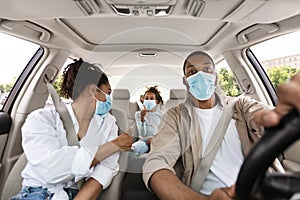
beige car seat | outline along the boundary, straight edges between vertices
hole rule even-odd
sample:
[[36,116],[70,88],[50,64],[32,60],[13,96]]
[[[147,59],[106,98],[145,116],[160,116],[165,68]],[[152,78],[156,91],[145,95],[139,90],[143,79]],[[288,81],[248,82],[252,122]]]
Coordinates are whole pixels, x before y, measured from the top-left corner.
[[[21,189],[22,185],[22,180],[21,173],[27,163],[27,160],[25,155],[23,152],[13,167],[8,176],[5,182],[3,189],[2,195],[0,199],[3,200],[9,200],[13,196],[19,193]],[[123,178],[127,167],[128,156],[128,152],[121,152],[119,160],[120,169],[118,173],[114,178],[110,186],[105,190],[101,194],[97,200],[121,200],[121,191]],[[112,109],[111,112],[116,118],[117,124],[120,130],[122,129],[126,129],[128,126],[127,120],[125,112],[117,109]]]
[[184,89],[171,89],[170,92],[170,96],[168,100],[166,102],[164,106],[164,107],[166,111],[171,108],[177,105],[185,100],[186,96],[186,90]]

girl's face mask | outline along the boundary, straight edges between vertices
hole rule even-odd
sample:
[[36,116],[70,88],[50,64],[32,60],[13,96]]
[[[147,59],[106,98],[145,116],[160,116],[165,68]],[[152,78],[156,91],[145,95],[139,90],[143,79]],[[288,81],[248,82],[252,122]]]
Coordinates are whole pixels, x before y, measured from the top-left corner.
[[146,108],[146,110],[152,110],[156,105],[156,100],[144,100],[143,104]]
[[94,97],[96,101],[96,103],[95,114],[100,115],[104,115],[108,113],[112,106],[112,104],[111,97],[107,94],[103,92],[100,88],[96,88],[100,91],[104,94],[105,94],[106,100],[105,102],[100,101],[95,97]]
[[186,79],[189,86],[189,91],[193,97],[194,96],[197,99],[203,101],[207,100],[211,97],[214,92],[216,87],[215,88],[216,75],[214,74],[206,73],[202,71],[200,71],[195,74],[194,74],[187,78]]

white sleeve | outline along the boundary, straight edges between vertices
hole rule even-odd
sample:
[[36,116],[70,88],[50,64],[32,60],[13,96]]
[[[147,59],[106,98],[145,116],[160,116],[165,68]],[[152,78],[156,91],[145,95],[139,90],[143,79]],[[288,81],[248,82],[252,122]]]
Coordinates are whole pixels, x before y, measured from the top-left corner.
[[87,149],[87,148],[75,146],[69,146],[66,139],[66,133],[63,127],[62,121],[60,119],[58,113],[52,110],[52,111],[40,109],[40,110],[35,111],[28,116],[22,128],[22,143],[24,151],[29,163],[44,182],[52,184],[63,182],[73,179],[75,177],[87,176],[90,172],[90,166],[96,151],[96,147]]
[[[113,179],[113,178],[117,173],[119,169],[118,158],[119,160],[119,152],[116,152],[100,162],[100,163],[96,165],[93,171],[89,176],[90,177],[91,177],[98,181],[103,187],[103,189],[105,189],[109,186]],[[117,125],[114,123],[112,123],[110,133],[109,131],[108,141],[110,141],[116,138],[117,137],[118,129]]]
[[140,137],[145,137],[147,132],[146,125],[146,123],[141,121],[141,112],[139,111],[138,110],[135,114],[135,119],[138,132]]

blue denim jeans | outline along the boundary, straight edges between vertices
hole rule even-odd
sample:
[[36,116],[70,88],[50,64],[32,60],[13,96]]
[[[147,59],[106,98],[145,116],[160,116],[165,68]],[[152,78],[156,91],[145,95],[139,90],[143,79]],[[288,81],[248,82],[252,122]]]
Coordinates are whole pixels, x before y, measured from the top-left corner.
[[10,199],[13,200],[50,200],[52,198],[53,194],[49,192],[46,188],[38,187],[23,187],[19,193],[15,196]]
[[[15,196],[10,199],[13,200],[51,200],[53,195],[53,194],[49,192],[46,188],[38,187],[23,187],[19,193]],[[77,195],[78,191],[78,190],[67,188],[68,189],[64,189],[68,195],[69,196],[69,200],[73,200],[76,195]]]

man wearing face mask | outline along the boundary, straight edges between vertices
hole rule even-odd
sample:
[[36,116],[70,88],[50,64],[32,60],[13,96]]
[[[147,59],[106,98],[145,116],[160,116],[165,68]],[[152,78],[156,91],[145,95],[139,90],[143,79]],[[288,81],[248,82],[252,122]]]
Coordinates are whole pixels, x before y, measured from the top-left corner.
[[[60,92],[65,98],[72,98],[73,102],[66,105],[68,111],[71,117],[79,142],[79,146],[75,145],[69,145],[63,123],[60,116],[52,106],[36,110],[29,114],[22,128],[22,146],[28,162],[22,173],[23,180],[22,185],[22,189],[19,194],[11,199],[16,200],[29,199],[40,200],[50,199],[53,200],[61,200],[78,199],[76,200],[96,199],[103,190],[109,186],[113,178],[117,174],[119,167],[118,160],[120,151],[130,151],[133,138],[125,132],[118,136],[118,128],[116,124],[116,119],[108,113],[111,108],[111,87],[107,77],[97,66],[84,61],[80,59],[68,65],[63,74],[63,79]],[[81,188],[77,182],[81,180],[85,180],[84,184]]]
[[[210,199],[226,200],[234,198],[234,185],[244,158],[255,141],[257,141],[263,132],[263,127],[255,123],[253,119],[255,112],[262,110],[270,110],[270,107],[243,95],[237,99],[230,98],[222,95],[217,84],[217,76],[215,66],[211,57],[204,52],[198,51],[188,55],[183,65],[184,76],[183,80],[188,92],[186,101],[170,109],[164,114],[160,124],[159,131],[151,144],[151,150],[145,161],[143,168],[143,178],[145,183],[149,190],[153,191],[160,199],[189,199],[193,200]],[[174,165],[179,166],[176,177]],[[226,116],[229,112],[228,123],[224,123]]]

